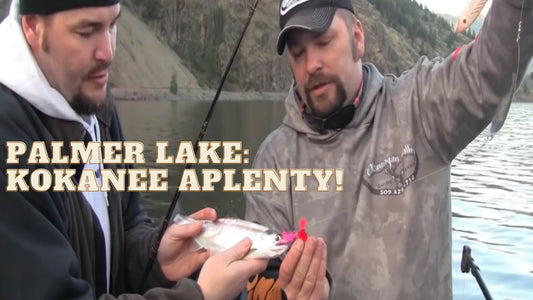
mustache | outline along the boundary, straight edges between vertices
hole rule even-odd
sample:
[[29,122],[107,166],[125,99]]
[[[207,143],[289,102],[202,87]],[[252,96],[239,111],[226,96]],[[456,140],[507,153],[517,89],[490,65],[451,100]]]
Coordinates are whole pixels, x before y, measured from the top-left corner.
[[95,67],[91,68],[86,77],[90,77],[101,73],[107,70],[108,70],[111,65],[111,62],[99,62]]
[[307,91],[311,91],[315,86],[323,84],[333,82],[338,78],[334,75],[329,75],[322,73],[317,73],[310,76],[306,84],[305,85],[305,90]]

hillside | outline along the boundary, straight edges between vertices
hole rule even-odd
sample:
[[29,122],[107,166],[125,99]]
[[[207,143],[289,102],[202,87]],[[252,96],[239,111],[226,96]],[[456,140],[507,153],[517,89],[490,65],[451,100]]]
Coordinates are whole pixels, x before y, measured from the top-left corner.
[[[178,55],[170,48],[166,44],[161,42],[143,22],[133,15],[127,7],[123,6],[121,18],[118,23],[118,30],[116,56],[110,72],[110,85],[124,88],[137,87],[161,89],[168,90],[173,73],[175,74],[179,89],[196,90],[200,88],[196,78],[183,64]],[[7,14],[10,1],[6,0],[0,0],[0,19],[3,19]]]
[[158,39],[143,22],[133,15],[127,7],[122,7],[122,12],[118,24],[117,45],[115,59],[110,72],[110,82],[112,86],[127,87],[138,87],[159,88],[168,89],[173,75],[175,74],[176,80],[179,84],[178,88],[193,89],[198,89],[199,87],[197,80],[191,72],[183,65],[182,61],[176,53],[169,47]]
[[[167,42],[177,52],[201,83],[211,88],[216,87],[225,65],[243,27],[253,0],[217,0],[207,1],[181,0],[125,0],[124,2],[145,21],[162,40]],[[451,31],[451,27],[442,19],[412,0],[352,0],[358,16],[361,20],[366,34],[366,54],[364,60],[373,62],[384,72],[397,74],[412,66],[421,55],[435,56],[449,54],[460,44],[468,42],[471,38],[463,36],[455,37]],[[259,1],[259,6],[242,44],[225,88],[229,90],[285,91],[291,82],[291,75],[286,58],[278,56],[275,50],[275,43],[279,29],[278,20],[278,12],[279,0]]]
[[[111,72],[111,85],[129,88],[151,88],[168,91],[172,75],[176,75],[179,92],[196,91],[200,88],[214,89],[218,85],[221,75],[248,16],[253,0],[213,0],[208,2],[189,0],[123,0],[123,13],[119,23],[116,60]],[[366,53],[363,60],[373,62],[385,73],[397,74],[412,66],[422,54],[431,57],[450,54],[459,44],[468,43],[474,36],[454,35],[448,22],[413,0],[352,0],[357,16],[361,19],[366,35]],[[279,30],[278,19],[278,0],[261,0],[233,65],[224,89],[228,91],[286,91],[291,81],[291,73],[285,56],[279,57],[275,50],[275,41]],[[0,0],[0,17],[7,13],[8,0]]]
[[[179,87],[194,89],[200,86],[213,89],[218,85],[222,73],[244,24],[253,0],[214,0],[210,1],[178,0],[123,0],[124,12],[119,24],[116,62],[112,70],[111,82],[114,86],[163,88],[169,86],[172,74],[176,74]],[[364,60],[373,62],[385,73],[398,74],[413,65],[420,55],[436,56],[449,54],[457,45],[467,42],[469,38],[463,36],[455,37],[446,23],[428,10],[410,0],[352,0],[358,16],[361,20],[366,34],[366,52]],[[286,91],[292,78],[286,57],[279,57],[275,51],[275,43],[278,31],[278,0],[261,0],[232,68],[224,89],[231,91]],[[5,14],[8,0],[0,0],[0,16]],[[164,44],[169,45],[178,55],[172,54]],[[148,26],[135,20],[138,15]],[[401,15],[410,17],[397,18]],[[128,7],[133,13],[129,14]]]

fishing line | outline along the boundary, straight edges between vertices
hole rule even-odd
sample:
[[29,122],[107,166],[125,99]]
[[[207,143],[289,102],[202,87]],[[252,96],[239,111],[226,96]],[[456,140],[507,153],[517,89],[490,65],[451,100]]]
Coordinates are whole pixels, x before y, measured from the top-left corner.
[[[512,84],[510,98],[511,96],[510,106],[514,97],[517,91],[516,89],[518,80],[518,76],[520,69],[521,48],[520,45],[522,25],[523,15],[525,0],[522,0],[521,10],[520,13],[520,17],[517,26],[517,35],[516,39],[517,49],[517,55],[516,70],[512,76]],[[488,142],[493,140],[497,133],[501,128],[494,132],[489,128],[486,139],[476,150],[471,152],[476,153],[481,151],[485,147]],[[465,158],[464,163],[470,163],[470,158],[474,155],[469,155],[465,153]],[[507,118],[507,114],[504,120]]]
[[[198,137],[195,143],[194,150],[196,156],[198,153],[198,146],[204,137],[216,104],[222,89],[241,43],[258,5],[259,0],[256,0],[250,10],[247,21],[226,67],[218,87],[215,95],[205,119],[202,124],[202,127],[198,135]],[[140,286],[138,287],[140,293],[147,282],[146,281],[151,270],[157,254],[160,243],[165,232],[170,223],[170,219],[174,211],[181,193],[178,188],[176,190],[171,203],[168,209],[154,244],[152,247],[148,261],[144,270]],[[189,163],[186,166],[184,170],[190,169],[193,165]]]
[[513,94],[512,98],[516,92],[515,87],[516,89],[517,80],[520,69],[520,63],[521,51],[520,42],[522,25],[522,21],[524,6],[525,0],[522,1],[522,2],[520,14],[520,18],[518,24],[517,36],[516,40],[517,46],[517,65],[516,72],[514,75],[513,80],[514,78],[513,85],[513,90],[512,88]]

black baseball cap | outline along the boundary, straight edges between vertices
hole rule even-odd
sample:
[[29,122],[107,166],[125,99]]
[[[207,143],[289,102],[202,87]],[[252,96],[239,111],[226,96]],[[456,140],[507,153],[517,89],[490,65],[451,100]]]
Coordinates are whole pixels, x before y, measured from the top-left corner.
[[20,0],[20,6],[19,10],[21,15],[40,14],[45,15],[67,10],[80,8],[87,7],[92,7],[111,6],[116,4],[120,2],[120,0]]
[[283,52],[286,44],[287,34],[290,30],[298,28],[320,33],[326,31],[331,24],[337,8],[343,8],[355,13],[350,0],[282,0],[280,4],[280,32],[277,41],[277,51],[280,56]]

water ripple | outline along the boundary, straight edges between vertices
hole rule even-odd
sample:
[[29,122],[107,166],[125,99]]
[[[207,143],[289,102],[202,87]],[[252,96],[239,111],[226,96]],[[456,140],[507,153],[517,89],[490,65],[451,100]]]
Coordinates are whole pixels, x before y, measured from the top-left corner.
[[494,299],[530,299],[533,294],[533,202],[533,120],[530,116],[533,112],[533,104],[513,103],[508,119],[502,129],[493,140],[487,141],[487,132],[483,133],[466,148],[452,163],[451,179],[453,236],[452,255],[453,264],[454,298],[465,299],[482,299],[474,278],[466,279],[457,271],[463,244],[469,244],[472,249],[472,254],[482,271],[482,276]]

